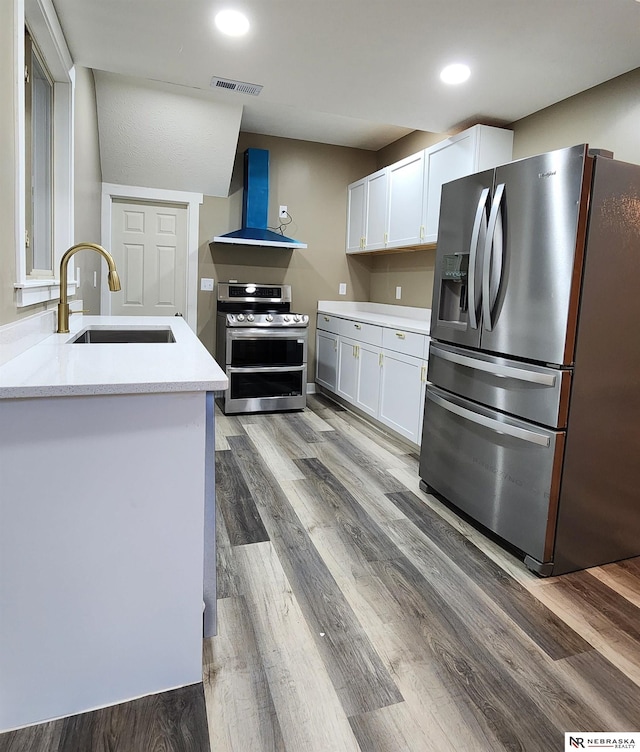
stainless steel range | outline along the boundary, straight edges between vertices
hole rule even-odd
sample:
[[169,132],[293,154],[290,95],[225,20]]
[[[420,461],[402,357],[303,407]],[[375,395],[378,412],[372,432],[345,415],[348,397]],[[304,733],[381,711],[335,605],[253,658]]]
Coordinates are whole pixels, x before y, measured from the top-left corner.
[[229,385],[221,401],[222,410],[227,414],[304,409],[306,403],[308,315],[290,312],[291,287],[287,285],[270,285],[232,282],[219,284],[217,299],[216,360],[225,370],[229,380]]

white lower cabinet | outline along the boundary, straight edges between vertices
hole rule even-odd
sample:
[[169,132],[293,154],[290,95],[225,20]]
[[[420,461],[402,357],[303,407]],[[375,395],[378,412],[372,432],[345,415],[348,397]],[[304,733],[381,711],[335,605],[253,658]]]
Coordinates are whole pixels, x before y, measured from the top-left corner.
[[380,385],[379,413],[378,418],[384,424],[414,443],[420,443],[420,437],[426,385],[426,362],[421,359],[405,355],[401,353],[385,350],[383,356]]
[[356,406],[364,412],[373,417],[377,417],[379,409],[379,399],[381,376],[381,348],[364,343],[357,345],[357,373]]
[[338,335],[334,333],[325,331],[318,330],[316,337],[316,355],[317,361],[316,382],[328,389],[336,392],[338,369]]
[[337,394],[349,402],[355,403],[357,390],[358,366],[356,357],[357,349],[357,343],[352,340],[340,337],[338,341],[338,369],[336,389]]
[[[319,315],[316,339],[316,382],[353,405],[359,410],[415,444],[420,444],[426,386],[428,345],[428,337],[423,334],[376,326],[352,319],[329,320]],[[349,337],[319,328],[323,326],[348,333]]]

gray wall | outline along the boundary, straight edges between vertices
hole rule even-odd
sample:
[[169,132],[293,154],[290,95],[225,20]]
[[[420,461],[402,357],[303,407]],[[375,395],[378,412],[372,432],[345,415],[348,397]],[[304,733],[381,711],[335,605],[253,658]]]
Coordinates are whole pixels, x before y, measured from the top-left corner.
[[[91,69],[76,67],[75,110],[74,126],[75,130],[74,193],[75,212],[74,217],[74,242],[88,242],[101,243],[101,173],[94,79]],[[100,313],[100,285],[101,259],[97,254],[89,252],[80,252],[75,257],[75,262],[80,270],[80,287],[77,294],[83,301],[83,307],[95,314]],[[93,282],[94,271],[96,272],[97,282],[95,288]]]
[[514,123],[514,159],[545,152],[549,150],[586,142],[592,147],[612,150],[616,159],[640,164],[640,69],[637,69],[561,102]]
[[[278,206],[285,204],[294,220],[285,233],[309,245],[305,250],[272,249],[208,243],[213,236],[239,229],[241,224],[242,174],[242,158],[237,160],[230,198],[206,197],[200,211],[199,276],[225,282],[230,280],[291,284],[293,292],[293,310],[310,314],[312,325],[309,331],[309,362],[313,363],[315,343],[315,315],[318,299],[337,299],[339,282],[347,282],[347,295],[339,299],[367,301],[369,296],[369,258],[346,257],[345,248],[347,184],[376,170],[375,152],[241,132],[238,147],[239,158],[250,147],[269,149],[270,159],[269,225],[276,223]],[[215,293],[198,292],[198,334],[212,354],[215,346]]]

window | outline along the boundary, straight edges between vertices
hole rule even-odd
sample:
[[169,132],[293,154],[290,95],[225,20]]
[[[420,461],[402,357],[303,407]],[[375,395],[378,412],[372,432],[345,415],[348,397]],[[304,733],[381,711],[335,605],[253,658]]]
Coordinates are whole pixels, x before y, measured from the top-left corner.
[[42,276],[53,277],[52,219],[53,215],[52,165],[53,131],[53,86],[51,78],[27,30],[25,36],[25,231],[26,271],[29,276],[37,277]]
[[[16,305],[21,307],[57,299],[60,293],[57,275],[61,256],[73,243],[73,102],[74,74],[73,65],[52,0],[15,0],[14,88],[17,117],[16,134],[16,195],[18,202],[16,221]],[[76,285],[72,260],[69,266],[68,294],[74,294]]]

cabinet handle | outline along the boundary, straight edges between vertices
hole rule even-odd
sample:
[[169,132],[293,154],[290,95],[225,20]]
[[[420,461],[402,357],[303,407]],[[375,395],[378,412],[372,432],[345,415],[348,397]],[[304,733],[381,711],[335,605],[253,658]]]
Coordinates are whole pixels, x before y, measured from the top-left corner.
[[386,231],[384,234],[384,243],[386,244],[388,241],[388,234]]
[[422,367],[421,365],[421,375],[420,379],[422,383],[426,383],[426,378],[427,368],[424,364]]
[[336,338],[333,342],[334,346],[334,351],[337,351],[338,349],[337,339]]
[[383,353],[380,353],[379,356],[379,366],[382,366],[384,358]]
[[423,240],[425,236],[425,230],[424,226],[421,225],[420,228],[420,239]]
[[362,328],[360,324],[354,324],[354,325],[356,329],[360,329]]
[[326,316],[324,316],[324,321],[328,322],[330,321],[330,317]]
[[406,338],[406,334],[402,332],[396,332],[396,336],[401,339],[405,339]]

